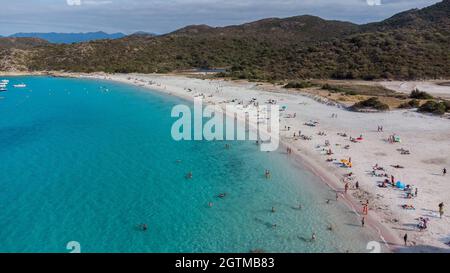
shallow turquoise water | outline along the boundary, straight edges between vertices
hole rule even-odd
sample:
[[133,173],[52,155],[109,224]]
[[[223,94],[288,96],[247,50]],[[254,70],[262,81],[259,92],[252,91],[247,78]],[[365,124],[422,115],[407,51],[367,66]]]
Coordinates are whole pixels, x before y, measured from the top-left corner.
[[[173,106],[180,103],[190,104],[179,99],[131,86],[102,81],[40,77],[12,77],[10,85],[24,81],[29,86],[24,89],[11,89],[0,96],[0,252],[68,252],[65,245],[70,241],[79,241],[82,252],[247,252],[258,249],[268,252],[323,252],[346,251],[365,252],[367,242],[377,237],[362,231],[355,216],[348,209],[335,204],[327,205],[325,200],[335,195],[310,173],[288,160],[282,152],[262,153],[253,142],[231,142],[231,149],[224,149],[225,142],[175,142],[170,135],[172,123],[170,112]],[[273,178],[267,181],[263,175],[265,168],[270,168]],[[146,223],[149,228],[146,232],[138,230],[139,223]],[[317,242],[309,242],[312,232],[317,232]],[[186,180],[185,176],[188,171],[193,171],[193,180]],[[229,194],[223,200],[216,196],[223,192]],[[333,233],[326,228],[331,222],[334,227]],[[300,202],[303,206],[302,210],[295,209]],[[271,207],[276,207],[276,213],[271,213]],[[212,208],[208,207],[209,202],[215,203]]]

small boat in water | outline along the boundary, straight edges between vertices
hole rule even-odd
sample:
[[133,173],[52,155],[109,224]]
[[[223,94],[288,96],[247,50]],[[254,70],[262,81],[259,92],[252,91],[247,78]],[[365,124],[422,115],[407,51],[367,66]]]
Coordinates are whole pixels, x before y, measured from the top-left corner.
[[0,92],[5,92],[8,90],[4,87],[0,87]]
[[2,84],[8,84],[9,82],[9,80],[4,80],[6,79],[0,81]]
[[26,84],[22,83],[20,84],[16,84],[12,86],[15,88],[25,88],[26,86]]

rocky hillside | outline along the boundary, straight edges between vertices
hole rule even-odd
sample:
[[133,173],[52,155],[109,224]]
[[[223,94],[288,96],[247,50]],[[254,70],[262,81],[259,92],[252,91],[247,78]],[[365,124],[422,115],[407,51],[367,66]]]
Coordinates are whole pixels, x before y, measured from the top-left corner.
[[[387,78],[396,79],[450,78],[450,0],[444,1],[423,9],[406,11],[381,22],[362,25],[336,21],[329,21],[313,16],[300,16],[282,19],[272,18],[241,25],[215,28],[204,25],[189,26],[169,34],[155,37],[142,35],[134,35],[114,40],[104,40],[66,45],[46,44],[37,44],[26,47],[13,47],[25,52],[0,51],[0,59],[22,64],[24,68],[31,70],[57,70],[91,72],[97,71],[114,72],[139,72],[143,73],[162,72],[193,68],[226,67],[228,72],[222,75],[238,78],[269,80],[308,78],[365,79]],[[3,60],[2,69],[8,69]]]

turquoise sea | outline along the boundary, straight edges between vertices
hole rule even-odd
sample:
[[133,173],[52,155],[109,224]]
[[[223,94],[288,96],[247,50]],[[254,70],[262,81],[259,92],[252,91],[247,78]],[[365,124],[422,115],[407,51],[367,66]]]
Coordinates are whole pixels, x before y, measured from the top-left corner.
[[[10,77],[9,91],[0,93],[0,252],[70,252],[66,248],[67,242],[76,241],[81,245],[81,252],[247,252],[254,251],[277,252],[368,252],[365,244],[378,238],[359,226],[359,220],[348,208],[334,202],[327,204],[326,199],[334,199],[335,194],[313,175],[281,151],[264,153],[252,142],[228,142],[232,148],[225,149],[225,142],[211,142],[201,141],[175,142],[171,136],[171,125],[176,120],[170,117],[172,106],[182,103],[190,106],[190,102],[133,86],[104,81],[45,77]],[[27,88],[22,89],[12,88],[12,84],[26,82]],[[266,168],[271,170],[272,178],[268,180],[263,176]],[[148,231],[143,231],[138,227],[142,222],[148,225]],[[184,177],[191,170],[194,178],[189,180]],[[309,241],[313,232],[317,234],[316,242]],[[217,197],[221,193],[228,193],[224,199]],[[334,231],[327,230],[330,223]],[[277,212],[270,212],[273,206]]]

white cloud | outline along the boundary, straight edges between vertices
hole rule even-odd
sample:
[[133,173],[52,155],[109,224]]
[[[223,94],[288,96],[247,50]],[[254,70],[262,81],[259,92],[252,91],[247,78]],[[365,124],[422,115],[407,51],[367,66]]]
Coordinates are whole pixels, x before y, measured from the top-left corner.
[[69,6],[73,6],[90,5],[101,5],[112,4],[113,2],[114,1],[102,0],[66,0],[66,2]]

